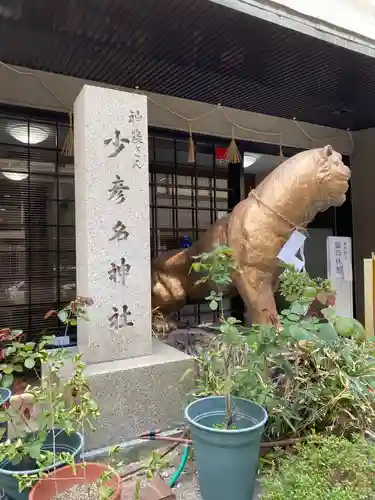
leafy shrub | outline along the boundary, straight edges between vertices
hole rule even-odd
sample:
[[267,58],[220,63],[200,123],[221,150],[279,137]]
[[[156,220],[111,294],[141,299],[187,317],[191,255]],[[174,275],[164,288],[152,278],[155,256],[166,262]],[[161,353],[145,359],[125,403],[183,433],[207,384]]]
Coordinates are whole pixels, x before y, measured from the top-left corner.
[[362,337],[362,333],[357,331],[357,325],[336,316],[331,308],[325,311],[327,323],[313,317],[303,317],[303,304],[296,302],[288,309],[281,313],[281,331],[267,325],[254,327],[252,334],[246,337],[250,347],[246,366],[237,372],[235,379],[235,394],[255,401],[265,406],[269,414],[269,421],[265,436],[270,440],[308,434],[314,429],[321,432],[328,429],[337,434],[344,434],[372,428],[375,422],[374,390],[375,386],[375,361],[372,355],[373,349],[372,342],[347,337],[349,331]]
[[267,471],[261,479],[263,486],[262,500],[368,500],[375,497],[375,445],[357,437],[353,441],[333,436],[328,437],[314,436],[307,441],[298,445],[295,454],[276,458],[272,468]]
[[[307,435],[313,430],[320,431],[330,430],[336,434],[347,434],[372,428],[375,423],[374,391],[375,387],[375,364],[372,341],[366,341],[362,325],[355,320],[339,317],[332,307],[323,308],[318,315],[312,314],[311,307],[321,293],[333,293],[327,280],[314,280],[306,273],[300,273],[288,267],[281,277],[280,291],[285,297],[293,300],[287,309],[280,312],[280,325],[255,325],[250,328],[243,327],[235,318],[220,316],[219,333],[214,343],[197,358],[197,386],[193,396],[231,394],[255,401],[267,408],[269,419],[264,438],[270,440]],[[196,266],[201,272],[203,264],[206,278],[213,282],[227,284],[235,264],[225,264],[225,259],[231,259],[230,252],[219,247],[213,250],[212,254],[204,254]],[[217,287],[207,298],[212,309],[220,309],[222,295]]]

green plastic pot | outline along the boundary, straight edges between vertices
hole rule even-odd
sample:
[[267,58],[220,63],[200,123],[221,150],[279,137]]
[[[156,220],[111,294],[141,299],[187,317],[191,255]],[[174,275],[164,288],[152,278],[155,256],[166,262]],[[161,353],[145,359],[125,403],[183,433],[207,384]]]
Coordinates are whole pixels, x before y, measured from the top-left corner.
[[255,481],[257,473],[261,438],[268,418],[265,409],[253,402],[239,398],[231,398],[232,411],[235,417],[235,429],[225,429],[214,427],[225,423],[225,397],[214,396],[199,399],[191,403],[185,410],[185,417],[189,423],[194,447],[201,495],[204,500],[252,500],[254,493]]
[[[8,500],[28,500],[30,489],[25,489],[20,493],[17,479],[13,477],[14,474],[21,475],[31,475],[43,471],[47,472],[61,467],[66,464],[59,462],[46,468],[40,469],[38,468],[35,460],[31,459],[25,459],[15,466],[6,459],[0,465],[0,492],[3,490]],[[55,447],[56,453],[69,452],[76,458],[76,462],[79,462],[80,454],[83,448],[83,437],[78,431],[68,435],[64,430],[55,429]],[[53,451],[53,435],[50,431],[43,447],[44,450]]]

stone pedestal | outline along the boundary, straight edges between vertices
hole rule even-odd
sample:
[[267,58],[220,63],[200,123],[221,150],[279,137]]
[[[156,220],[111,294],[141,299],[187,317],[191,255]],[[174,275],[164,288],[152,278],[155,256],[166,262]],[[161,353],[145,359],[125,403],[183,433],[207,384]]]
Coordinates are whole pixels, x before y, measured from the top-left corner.
[[[154,427],[164,428],[182,419],[183,398],[188,388],[179,381],[192,362],[191,358],[161,343],[152,341],[151,328],[150,226],[149,215],[149,187],[147,101],[143,96],[85,85],[74,105],[75,131],[75,183],[77,274],[77,296],[93,298],[94,303],[88,310],[89,322],[80,321],[78,327],[78,351],[83,353],[83,359],[87,364],[87,375],[92,394],[100,405],[101,417],[96,424],[97,432],[87,435],[86,450],[112,445],[133,437]],[[69,376],[65,369],[61,378]]]
[[[192,359],[177,350],[154,339],[153,346],[153,354],[145,356],[88,365],[85,374],[88,380],[92,394],[100,406],[100,419],[94,423],[96,431],[88,430],[85,436],[85,451],[111,446],[134,438],[147,431],[158,428],[164,429],[180,427],[183,422],[183,410],[186,394],[191,387],[189,377],[181,381],[184,374],[192,365]],[[60,379],[64,384],[64,379],[71,377],[71,370],[68,364],[60,371]]]

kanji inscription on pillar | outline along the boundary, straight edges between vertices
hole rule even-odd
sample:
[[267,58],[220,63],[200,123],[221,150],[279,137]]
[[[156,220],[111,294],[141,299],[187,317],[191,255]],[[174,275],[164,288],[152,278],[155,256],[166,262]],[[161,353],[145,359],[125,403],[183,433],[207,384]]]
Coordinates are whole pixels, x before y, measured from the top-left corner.
[[77,294],[94,298],[94,305],[90,310],[90,322],[78,326],[78,344],[87,362],[101,362],[151,354],[151,314],[149,216],[148,133],[147,122],[147,101],[145,96],[91,86],[84,86],[75,104],[75,153],[76,225],[77,247]]

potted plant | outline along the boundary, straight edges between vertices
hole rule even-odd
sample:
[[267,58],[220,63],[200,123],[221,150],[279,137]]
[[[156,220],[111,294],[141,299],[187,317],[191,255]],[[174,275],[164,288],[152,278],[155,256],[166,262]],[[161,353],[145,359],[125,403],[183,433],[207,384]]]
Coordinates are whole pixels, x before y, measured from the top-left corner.
[[[373,358],[373,339],[366,339],[362,325],[354,319],[338,317],[330,303],[334,303],[334,292],[326,280],[313,279],[306,273],[288,267],[282,274],[279,292],[288,301],[280,313],[280,326],[256,325],[249,329],[239,329],[246,342],[239,345],[235,350],[234,368],[231,384],[231,390],[233,395],[254,401],[266,408],[269,418],[263,437],[262,449],[293,444],[297,440],[310,434],[312,430],[323,433],[327,429],[338,435],[364,431],[373,428],[375,423],[375,410],[373,402],[373,394],[375,386],[375,362]],[[198,363],[196,397],[222,394],[226,379],[222,364],[222,359],[229,346],[221,339],[212,343],[210,347],[197,358]]]
[[[35,368],[38,362],[48,364],[48,369],[35,386],[27,388],[26,393],[19,396],[20,401],[31,409],[26,416],[23,407],[10,403],[9,407],[2,410],[0,416],[2,421],[7,420],[10,427],[17,437],[0,443],[0,489],[3,489],[9,500],[27,500],[30,487],[43,476],[49,471],[54,471],[65,464],[69,464],[74,467],[83,447],[83,430],[85,425],[92,425],[92,421],[98,414],[97,404],[91,398],[83,372],[85,367],[81,360],[81,355],[76,355],[73,359],[73,374],[63,390],[59,385],[55,376],[71,354],[61,349],[47,349],[51,339],[45,338],[38,344],[30,343],[14,343],[10,346],[12,359],[30,360],[25,363],[28,368]],[[23,426],[18,425],[20,416]],[[70,397],[67,402],[67,392]]]
[[[216,284],[208,299],[211,309],[219,311],[219,334],[209,347],[197,357],[197,385],[193,395],[197,399],[186,409],[186,418],[190,423],[196,452],[203,497],[220,499],[221,492],[228,497],[242,498],[241,492],[225,490],[218,477],[228,478],[228,472],[212,471],[217,461],[222,460],[221,466],[230,455],[225,448],[225,441],[218,431],[227,432],[227,440],[233,438],[238,422],[237,414],[243,414],[242,400],[251,401],[266,409],[269,418],[263,434],[262,449],[291,445],[314,431],[348,435],[374,428],[375,420],[375,408],[373,401],[375,386],[375,362],[373,356],[373,339],[366,339],[362,325],[354,319],[338,317],[333,307],[335,295],[328,280],[315,279],[288,266],[282,273],[279,292],[287,303],[279,314],[279,325],[255,325],[246,329],[234,318],[225,318],[222,305],[222,295],[234,272],[240,272],[232,262],[230,248],[218,247],[211,252],[201,255],[193,265],[193,270],[204,275],[201,279]],[[216,450],[216,445],[223,450],[224,458]],[[238,478],[227,483],[241,484]],[[217,437],[216,443],[212,443],[211,435]],[[215,459],[210,463],[208,454]],[[206,427],[214,427],[215,433]],[[221,410],[217,407],[221,401]]]
[[210,308],[219,313],[219,340],[226,344],[219,357],[215,360],[221,367],[223,379],[221,395],[201,397],[189,404],[185,410],[185,417],[190,425],[195,452],[201,495],[206,500],[227,500],[231,498],[238,500],[248,500],[252,498],[257,470],[261,437],[267,420],[267,414],[264,408],[249,400],[232,396],[233,380],[236,368],[234,360],[237,350],[246,340],[241,333],[236,318],[225,316],[223,308],[223,295],[225,288],[231,282],[231,274],[239,271],[231,257],[231,250],[223,246],[216,246],[211,253],[202,254],[192,265],[192,270],[202,276],[197,283],[206,282],[214,284],[214,289],[207,298]]
[[0,383],[1,387],[6,388],[13,392],[13,386],[15,382],[15,375],[16,377],[28,369],[25,365],[27,355],[22,359],[13,356],[20,344],[23,334],[23,330],[13,330],[9,328],[2,328],[0,331]]
[[48,347],[52,348],[58,346],[67,347],[71,345],[71,335],[75,330],[75,336],[78,318],[88,321],[87,311],[87,307],[93,304],[92,299],[83,297],[77,297],[60,310],[51,310],[46,313],[45,319],[53,318],[57,318],[61,324],[59,327],[46,330],[45,334],[52,337],[52,343]]
[[41,477],[31,491],[28,500],[120,500],[121,496],[121,478],[113,467],[104,464],[83,462],[79,464],[71,464],[56,470],[43,477]]

